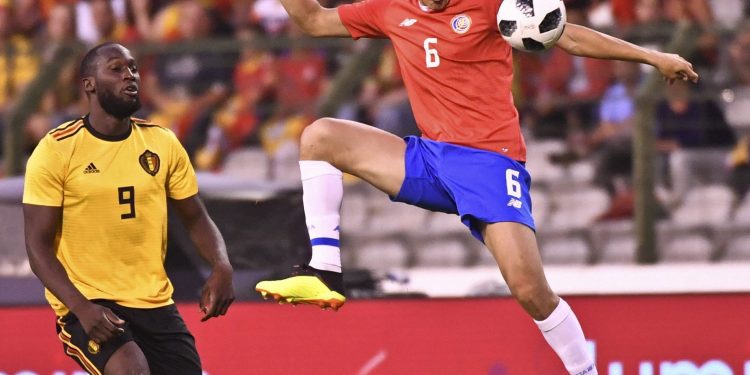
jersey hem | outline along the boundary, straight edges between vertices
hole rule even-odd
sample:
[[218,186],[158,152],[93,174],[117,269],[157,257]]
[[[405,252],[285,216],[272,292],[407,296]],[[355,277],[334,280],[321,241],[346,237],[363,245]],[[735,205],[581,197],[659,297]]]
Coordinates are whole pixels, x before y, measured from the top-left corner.
[[[106,299],[116,304],[124,307],[140,309],[151,309],[158,308],[174,304],[174,300],[170,297],[167,301],[162,303],[148,304],[129,303],[125,302]],[[67,315],[71,311],[66,306],[62,305],[65,308],[59,310],[51,305],[50,306],[58,317],[62,317]],[[92,298],[88,300],[95,300],[98,298]]]

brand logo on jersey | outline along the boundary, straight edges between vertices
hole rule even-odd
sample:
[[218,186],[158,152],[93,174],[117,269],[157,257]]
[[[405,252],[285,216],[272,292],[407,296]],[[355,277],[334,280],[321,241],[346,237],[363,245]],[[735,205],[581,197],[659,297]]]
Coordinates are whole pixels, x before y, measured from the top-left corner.
[[401,27],[407,27],[411,26],[417,22],[417,20],[415,19],[410,18],[406,18],[398,25]]
[[100,172],[92,162],[84,169],[84,174],[99,173],[101,173]]
[[454,17],[451,21],[451,27],[453,31],[459,34],[463,34],[468,32],[472,22],[470,16],[463,14],[461,14]]
[[87,349],[90,354],[94,354],[94,355],[99,353],[100,347],[97,343],[92,340],[89,340],[88,342]]
[[513,207],[517,209],[519,209],[522,207],[523,203],[523,202],[515,198],[511,198],[507,205],[509,207]]
[[142,168],[148,173],[154,177],[159,171],[160,167],[160,159],[158,155],[148,150],[147,149],[144,153],[139,156],[139,162]]

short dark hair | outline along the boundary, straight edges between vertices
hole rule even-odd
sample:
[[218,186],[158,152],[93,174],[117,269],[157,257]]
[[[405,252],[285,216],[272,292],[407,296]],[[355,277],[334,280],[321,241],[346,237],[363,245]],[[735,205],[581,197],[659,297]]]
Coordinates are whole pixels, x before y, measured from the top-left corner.
[[93,72],[99,50],[112,46],[118,45],[118,43],[112,42],[105,42],[94,47],[87,52],[84,56],[81,62],[79,69],[79,73],[81,78],[93,75]]

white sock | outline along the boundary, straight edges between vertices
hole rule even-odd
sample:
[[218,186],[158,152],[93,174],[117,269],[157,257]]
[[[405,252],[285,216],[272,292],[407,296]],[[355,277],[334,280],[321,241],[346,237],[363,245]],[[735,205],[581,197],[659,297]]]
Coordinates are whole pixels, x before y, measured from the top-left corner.
[[341,265],[339,237],[340,211],[343,194],[343,181],[342,172],[325,161],[314,161],[304,160],[299,162],[303,189],[303,203],[308,231],[312,247],[312,257],[308,265],[316,269],[337,272],[341,272]]
[[588,351],[582,329],[575,315],[568,304],[561,298],[559,304],[549,317],[542,321],[535,321],[549,345],[552,347],[564,364],[568,372],[572,375],[598,375],[594,361]]

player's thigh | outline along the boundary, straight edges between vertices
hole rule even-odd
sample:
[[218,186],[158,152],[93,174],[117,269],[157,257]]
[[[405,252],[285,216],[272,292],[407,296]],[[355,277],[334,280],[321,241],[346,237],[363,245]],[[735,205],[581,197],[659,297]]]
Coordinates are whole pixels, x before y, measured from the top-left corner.
[[[127,324],[124,331],[106,342],[101,344],[97,344],[90,340],[78,318],[74,314],[70,313],[65,316],[57,319],[56,329],[59,339],[62,341],[65,354],[74,359],[83,369],[92,374],[100,374],[104,373],[111,359],[120,348],[133,342],[132,331]],[[112,310],[120,317],[127,319],[119,310]],[[101,301],[94,301],[98,303],[103,304]]]
[[310,125],[303,133],[301,143],[301,159],[306,160],[326,160],[341,170],[361,178],[393,197],[399,192],[405,176],[404,156],[406,148],[405,142],[400,138],[392,134],[368,125],[352,121],[329,118],[321,118]]
[[116,350],[107,363],[105,368],[104,375],[149,375],[151,374],[148,363],[144,354],[138,345],[134,341],[130,341]]
[[148,362],[152,375],[169,375],[173,374],[194,375],[200,375],[202,372],[200,359],[196,349],[195,340],[180,315],[175,305],[169,305],[160,308],[140,310],[132,313],[133,324],[138,324],[138,329],[134,339],[142,350]]

